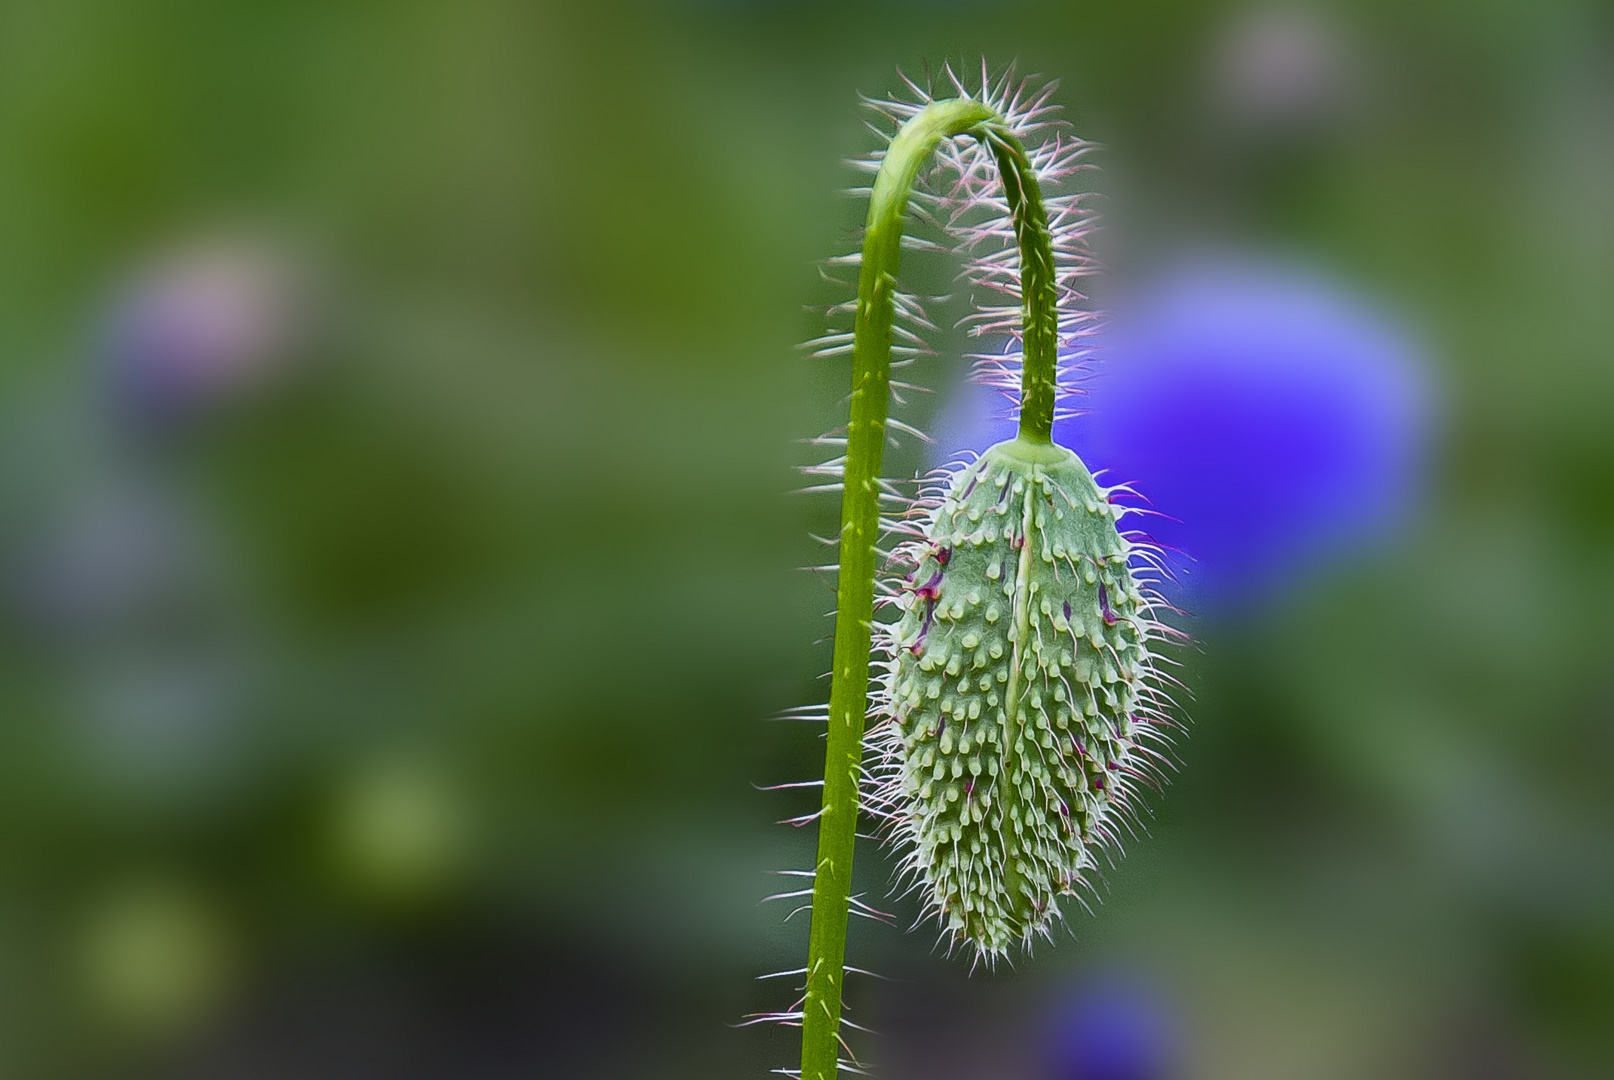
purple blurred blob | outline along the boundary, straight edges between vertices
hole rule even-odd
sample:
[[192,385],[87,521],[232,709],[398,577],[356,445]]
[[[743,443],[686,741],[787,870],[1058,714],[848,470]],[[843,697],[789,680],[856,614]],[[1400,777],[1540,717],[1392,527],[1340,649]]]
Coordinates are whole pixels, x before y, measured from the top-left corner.
[[166,425],[189,420],[245,396],[268,380],[287,358],[300,329],[301,314],[297,283],[288,261],[269,246],[243,240],[212,240],[170,251],[139,269],[116,295],[103,325],[100,349],[116,414],[138,426]]
[[1113,975],[1091,979],[1056,1000],[1045,1017],[1042,1045],[1048,1080],[1165,1080],[1175,1074],[1177,1043],[1174,1019],[1168,1005],[1154,989],[1137,978]]
[[[1418,486],[1429,412],[1418,352],[1405,333],[1375,307],[1324,279],[1283,265],[1246,262],[1202,262],[1180,267],[1120,309],[1103,342],[1078,416],[1055,424],[1054,440],[1075,450],[1104,482],[1130,484],[1158,515],[1133,520],[1167,551],[1180,580],[1164,591],[1191,607],[1248,607],[1334,558],[1385,535],[1404,519]],[[987,419],[997,404],[984,392],[954,406],[942,423],[944,451],[982,447],[1013,432],[1011,422]]]
[[1344,117],[1360,99],[1363,71],[1345,29],[1325,10],[1285,3],[1260,3],[1232,11],[1213,44],[1206,88],[1206,99],[1236,128],[1247,132],[1271,134],[1317,131]]

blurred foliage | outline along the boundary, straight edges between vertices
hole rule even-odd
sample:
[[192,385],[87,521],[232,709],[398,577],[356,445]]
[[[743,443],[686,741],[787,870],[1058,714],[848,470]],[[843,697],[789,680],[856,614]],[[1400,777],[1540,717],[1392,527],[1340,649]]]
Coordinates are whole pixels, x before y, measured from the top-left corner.
[[[805,917],[757,907],[770,868],[804,864],[810,835],[765,825],[800,808],[748,785],[811,777],[822,765],[813,731],[760,718],[820,694],[830,593],[788,567],[821,560],[805,534],[833,531],[832,503],[787,500],[794,439],[833,427],[846,371],[791,353],[821,322],[800,305],[838,299],[813,267],[857,221],[838,159],[865,147],[853,101],[942,59],[988,57],[1055,76],[1078,131],[1104,144],[1108,261],[1123,277],[1163,253],[1207,243],[1298,252],[1358,281],[1424,330],[1445,396],[1437,481],[1410,533],[1240,622],[1205,623],[1184,676],[1195,697],[1181,772],[1093,916],[1071,912],[1076,941],[968,986],[922,934],[861,926],[853,953],[917,980],[854,993],[890,1036],[895,1069],[932,1039],[931,1076],[1040,1075],[1020,1050],[1034,1002],[1100,961],[1150,971],[1179,1003],[1183,1076],[1585,1077],[1614,1070],[1614,665],[1614,362],[1614,18],[1581,1],[1307,7],[1342,58],[1329,108],[1272,123],[1221,90],[1229,40],[1262,11],[1207,2],[1105,6],[1028,2],[343,3],[67,2],[0,7],[0,743],[0,1071],[16,1076],[241,1076],[754,1075],[790,1059],[792,1039],[722,1026],[788,992],[750,977],[796,966]],[[300,265],[308,320],[275,379],[202,415],[154,428],[129,422],[106,315],[151,254],[220,229]],[[887,873],[871,847],[861,867],[877,896]]]

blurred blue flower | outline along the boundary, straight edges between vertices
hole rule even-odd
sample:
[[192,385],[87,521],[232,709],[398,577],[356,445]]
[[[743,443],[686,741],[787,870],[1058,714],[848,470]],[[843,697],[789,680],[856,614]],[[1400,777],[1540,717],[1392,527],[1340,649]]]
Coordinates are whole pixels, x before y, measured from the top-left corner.
[[[1405,518],[1418,487],[1429,413],[1418,350],[1394,319],[1326,279],[1282,264],[1220,261],[1185,264],[1121,307],[1100,344],[1079,415],[1055,424],[1055,441],[1074,449],[1105,483],[1130,485],[1154,512],[1141,527],[1166,550],[1179,579],[1165,591],[1190,607],[1249,607],[1345,552],[1384,536]],[[978,391],[955,403],[941,422],[940,452],[979,449],[1014,432],[989,392]]]
[[1156,990],[1141,979],[1127,974],[1109,973],[1091,977],[1057,998],[1044,1017],[1042,1043],[1045,1073],[1049,1080],[1166,1080],[1175,1073],[1176,1043],[1175,1022],[1169,1005]]

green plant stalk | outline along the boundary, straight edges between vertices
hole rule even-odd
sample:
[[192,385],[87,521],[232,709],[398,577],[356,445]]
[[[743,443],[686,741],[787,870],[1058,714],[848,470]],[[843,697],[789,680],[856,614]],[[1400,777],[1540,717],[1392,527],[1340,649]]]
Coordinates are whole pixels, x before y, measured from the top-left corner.
[[888,410],[895,284],[909,193],[921,167],[942,140],[967,134],[986,141],[995,153],[1013,217],[1022,266],[1024,357],[1020,438],[1028,442],[1050,443],[1056,387],[1058,311],[1054,253],[1038,181],[1023,148],[994,110],[979,102],[963,98],[932,102],[902,126],[888,148],[872,189],[863,248],[854,331],[853,371],[840,532],[840,561],[826,758],[803,1013],[802,1080],[834,1080],[838,1073],[842,988],[864,731],[867,712],[879,517],[879,487]]
[[1018,435],[1022,441],[1050,445],[1057,392],[1058,300],[1056,269],[1051,232],[1038,181],[1021,144],[1006,132],[988,129],[987,138],[994,152],[1011,213],[1019,251],[1023,303],[1022,326],[1023,352],[1021,405]]

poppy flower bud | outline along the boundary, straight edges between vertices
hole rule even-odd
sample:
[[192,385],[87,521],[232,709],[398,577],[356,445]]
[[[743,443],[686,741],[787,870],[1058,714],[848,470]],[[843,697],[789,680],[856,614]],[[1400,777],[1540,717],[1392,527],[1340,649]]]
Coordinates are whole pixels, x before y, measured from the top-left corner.
[[1058,897],[1077,891],[1098,847],[1105,843],[1143,761],[1134,747],[1152,734],[1158,696],[1150,643],[1161,635],[1146,589],[1131,565],[1135,547],[1117,528],[1125,509],[1112,503],[1077,456],[1063,447],[1015,439],[995,445],[956,474],[928,521],[925,540],[910,547],[916,568],[898,587],[903,614],[890,631],[892,662],[885,689],[890,721],[872,733],[885,762],[875,799],[909,849],[906,864],[947,933],[991,958],[1048,931],[1058,914]]

